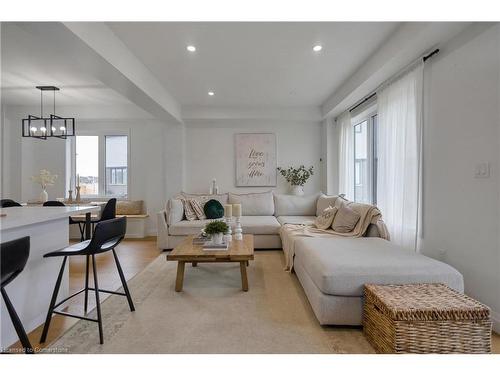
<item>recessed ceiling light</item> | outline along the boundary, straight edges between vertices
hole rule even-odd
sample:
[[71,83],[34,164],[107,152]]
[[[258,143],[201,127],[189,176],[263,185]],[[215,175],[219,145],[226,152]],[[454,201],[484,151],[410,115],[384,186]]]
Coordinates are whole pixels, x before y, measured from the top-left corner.
[[316,52],[320,52],[322,49],[323,48],[322,45],[318,45],[320,44],[316,45],[313,47],[313,51]]
[[216,94],[212,91],[209,91],[208,94],[209,96],[213,96]]
[[185,48],[190,52],[194,52],[196,51],[196,47],[192,45],[189,45]]

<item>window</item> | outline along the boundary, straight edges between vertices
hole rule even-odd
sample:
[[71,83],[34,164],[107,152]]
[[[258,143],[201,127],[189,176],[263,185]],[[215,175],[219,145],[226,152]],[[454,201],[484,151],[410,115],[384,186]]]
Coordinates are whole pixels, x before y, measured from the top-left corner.
[[105,163],[106,167],[106,180],[105,189],[106,195],[118,196],[122,197],[127,195],[127,159],[128,155],[127,144],[127,136],[105,136],[105,147],[106,159]]
[[373,107],[352,119],[354,126],[354,199],[356,202],[376,204],[377,148],[377,115]]
[[98,195],[99,171],[99,141],[98,136],[76,136],[76,175],[78,176],[80,188],[80,194],[83,196]]
[[128,135],[102,134],[97,135],[80,135],[75,137],[74,146],[74,173],[79,180],[81,188],[80,193],[82,197],[114,196],[115,197],[127,197],[128,193],[128,159],[129,155],[128,148]]

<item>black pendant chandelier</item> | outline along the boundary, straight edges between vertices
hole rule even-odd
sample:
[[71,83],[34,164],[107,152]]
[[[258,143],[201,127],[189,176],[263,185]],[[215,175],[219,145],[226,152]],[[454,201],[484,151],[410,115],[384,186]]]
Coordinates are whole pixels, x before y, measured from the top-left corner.
[[[65,139],[69,136],[75,136],[75,119],[58,116],[56,114],[55,95],[56,91],[59,91],[59,88],[54,86],[36,86],[36,88],[40,90],[40,98],[41,102],[40,107],[40,116],[30,115],[26,118],[22,119],[22,136],[41,139],[45,140],[50,137]],[[48,116],[50,117],[44,117],[43,108],[43,97],[44,91],[53,91],[53,113]]]

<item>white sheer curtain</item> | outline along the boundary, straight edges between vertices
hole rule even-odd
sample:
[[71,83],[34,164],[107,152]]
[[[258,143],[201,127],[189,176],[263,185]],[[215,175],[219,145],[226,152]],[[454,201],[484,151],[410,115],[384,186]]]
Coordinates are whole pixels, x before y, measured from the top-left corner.
[[377,204],[389,229],[391,240],[407,249],[417,250],[417,241],[419,226],[420,204],[421,174],[422,95],[423,63],[419,65],[389,85],[377,92],[378,118],[378,166],[377,189]]
[[346,198],[353,200],[354,198],[354,129],[351,123],[350,111],[347,111],[337,118],[337,126],[339,130],[339,194],[345,194]]

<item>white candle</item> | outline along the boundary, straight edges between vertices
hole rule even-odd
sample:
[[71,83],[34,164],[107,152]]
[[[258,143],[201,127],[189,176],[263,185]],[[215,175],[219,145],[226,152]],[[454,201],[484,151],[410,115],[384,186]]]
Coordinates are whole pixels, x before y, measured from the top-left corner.
[[233,213],[235,217],[240,217],[241,215],[241,211],[242,207],[241,204],[234,204],[232,205],[233,207]]
[[232,217],[232,206],[231,204],[228,204],[224,205],[224,215],[227,219],[228,218]]
[[80,182],[79,178],[79,174],[76,175],[76,180],[75,185],[76,183],[75,187],[78,187],[79,185],[79,180]]

